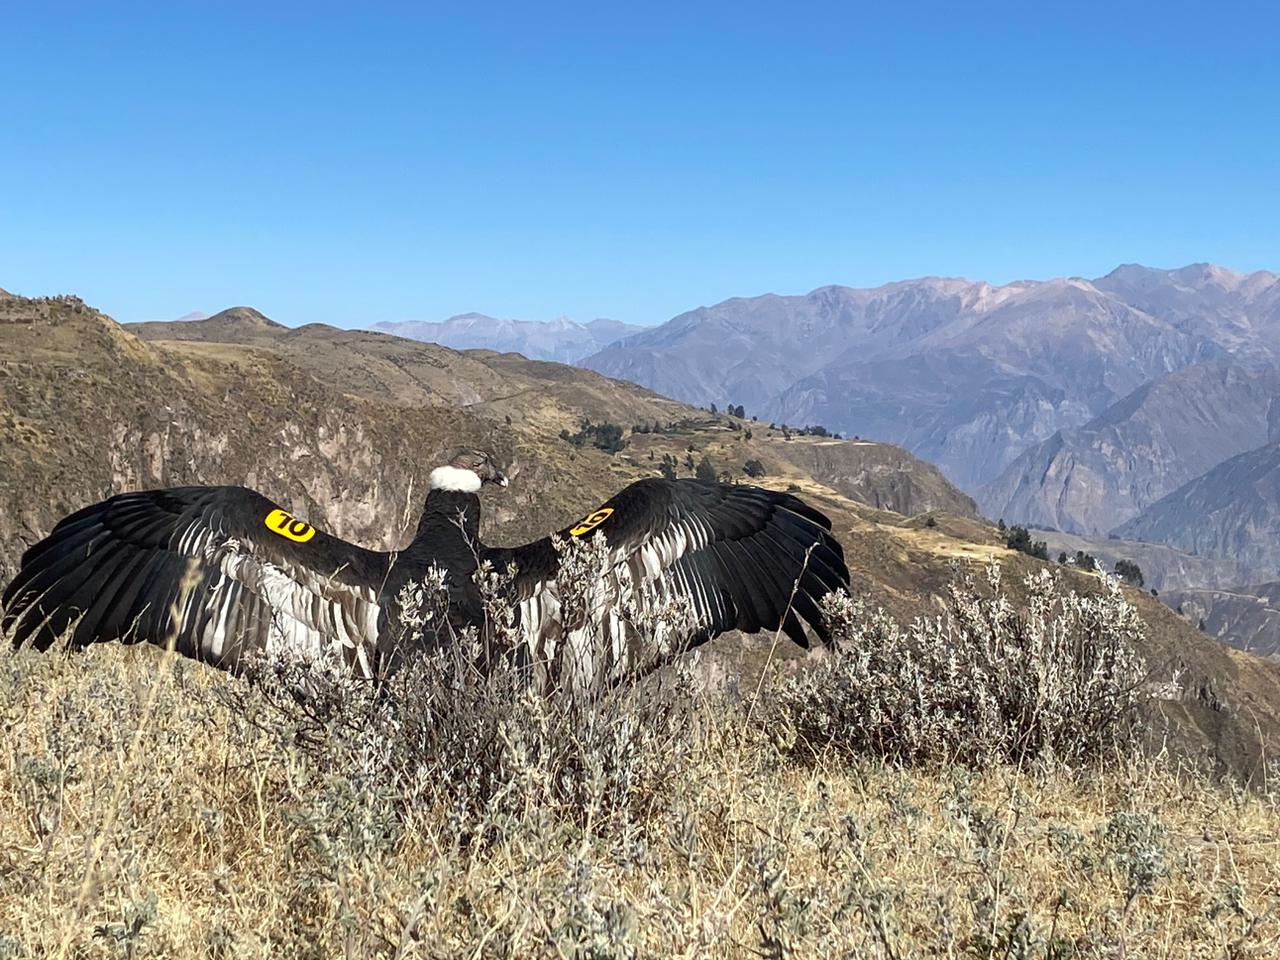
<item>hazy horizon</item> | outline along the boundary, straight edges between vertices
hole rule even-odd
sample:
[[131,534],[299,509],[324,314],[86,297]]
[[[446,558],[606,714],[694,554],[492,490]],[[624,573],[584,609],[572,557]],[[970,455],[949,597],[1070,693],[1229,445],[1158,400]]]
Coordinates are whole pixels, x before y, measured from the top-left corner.
[[[641,326],[657,326],[685,313],[704,307],[711,307],[730,299],[750,299],[763,296],[804,296],[815,290],[833,286],[860,289],[872,289],[896,283],[907,283],[931,280],[953,280],[972,283],[985,282],[997,287],[1023,282],[1032,283],[1077,279],[1092,282],[1124,266],[1134,266],[1170,272],[1201,265],[1217,267],[1242,275],[1261,272],[1275,274],[1278,270],[1265,267],[1244,271],[1231,265],[1199,260],[1177,265],[1152,265],[1131,261],[1114,265],[1111,269],[1094,276],[1062,273],[1043,277],[1020,277],[1001,282],[993,281],[985,277],[966,277],[927,275],[895,278],[857,288],[853,284],[827,283],[804,291],[766,290],[750,293],[735,294],[721,300],[692,305],[671,316],[644,323],[620,321],[614,316],[576,317],[563,313],[548,317],[522,316],[503,316],[481,309],[466,310],[443,317],[412,316],[366,324],[371,329],[375,324],[439,324],[470,316],[481,316],[504,322],[535,323],[550,323],[567,320],[585,324],[600,320],[630,323]],[[181,321],[205,319],[226,310],[242,307],[260,309],[253,303],[239,302],[210,309],[195,307],[173,317],[114,318],[123,323]],[[303,319],[295,322],[284,321],[260,310],[268,318],[289,326],[315,322],[327,322],[336,327],[351,329],[364,327],[360,321],[316,321]],[[45,293],[9,290],[29,296],[39,296]],[[92,304],[111,314],[99,304]]]

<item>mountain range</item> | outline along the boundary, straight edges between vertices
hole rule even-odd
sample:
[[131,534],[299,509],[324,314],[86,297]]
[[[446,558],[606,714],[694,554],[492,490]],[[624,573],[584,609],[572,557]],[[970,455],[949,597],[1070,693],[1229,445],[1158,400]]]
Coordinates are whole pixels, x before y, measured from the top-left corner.
[[959,279],[923,278],[864,290],[830,285],[805,295],[738,298],[696,309],[610,346],[583,361],[585,366],[696,404],[740,402],[762,417],[792,424],[821,423],[829,429],[893,442],[936,464],[960,487],[971,491],[997,479],[1023,451],[1062,430],[1084,426],[1116,402],[1154,380],[1201,362],[1233,356],[1243,362],[1272,362],[1280,351],[1280,278],[1270,273],[1239,274],[1204,263],[1172,271],[1125,265],[1096,280],[1070,278],[996,285]]
[[1158,552],[1150,556],[1182,573],[1224,560],[1244,584],[1271,580],[1280,566],[1280,277],[1270,272],[1240,273],[1207,263],[1168,270],[1128,264],[1096,279],[1068,278],[998,284],[930,277],[865,289],[829,286],[802,295],[737,298],[685,313],[601,350],[581,363],[610,376],[628,379],[694,404],[742,403],[762,419],[794,425],[821,424],[829,430],[895,443],[941,468],[947,477],[974,496],[986,517],[1086,537],[1114,536],[1165,544],[1192,558],[1184,562]]
[[583,323],[564,317],[545,322],[494,318],[480,313],[465,313],[440,322],[423,321],[381,322],[374,325],[373,330],[406,338],[436,343],[459,350],[478,349],[520,353],[528,358],[566,363],[573,363],[643,329],[638,325],[607,319],[597,319]]

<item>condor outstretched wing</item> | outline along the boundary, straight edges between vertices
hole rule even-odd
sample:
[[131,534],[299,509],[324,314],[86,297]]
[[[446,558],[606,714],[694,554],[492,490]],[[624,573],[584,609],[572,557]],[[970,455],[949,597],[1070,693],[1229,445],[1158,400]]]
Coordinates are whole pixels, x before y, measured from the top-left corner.
[[653,658],[653,652],[633,649],[634,633],[625,622],[635,609],[674,599],[690,607],[693,621],[683,642],[692,645],[734,628],[749,632],[782,628],[797,643],[808,646],[805,624],[824,642],[828,637],[818,605],[823,596],[850,584],[842,549],[830,532],[830,520],[794,496],[747,485],[706,484],[691,480],[646,479],[630,485],[576,525],[558,534],[565,540],[605,538],[608,556],[582,616],[564,610],[562,601],[570,585],[559,583],[562,558],[550,536],[513,550],[490,549],[485,556],[499,569],[515,566],[515,590],[521,602],[522,629],[536,656],[551,659],[563,636],[578,643],[586,630],[603,631],[607,648],[587,654],[592,672],[601,675],[601,656],[609,661],[606,672],[616,673],[617,666]]
[[80,510],[60,521],[49,536],[25,552],[20,571],[3,595],[3,631],[17,646],[28,642],[44,650],[68,630],[73,645],[117,639],[174,646],[179,653],[231,669],[248,653],[292,653],[314,659],[338,655],[361,674],[371,675],[378,625],[378,592],[388,558],[313,529],[256,492],[237,486],[179,488],[123,494]]

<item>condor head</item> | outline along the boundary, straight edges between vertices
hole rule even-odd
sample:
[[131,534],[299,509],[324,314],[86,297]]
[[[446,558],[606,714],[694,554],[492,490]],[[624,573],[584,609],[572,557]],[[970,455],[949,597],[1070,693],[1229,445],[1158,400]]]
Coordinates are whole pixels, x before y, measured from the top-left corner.
[[457,452],[448,463],[433,470],[430,477],[430,486],[434,489],[476,492],[486,483],[502,487],[508,486],[508,478],[498,466],[493,455],[484,451],[465,449]]

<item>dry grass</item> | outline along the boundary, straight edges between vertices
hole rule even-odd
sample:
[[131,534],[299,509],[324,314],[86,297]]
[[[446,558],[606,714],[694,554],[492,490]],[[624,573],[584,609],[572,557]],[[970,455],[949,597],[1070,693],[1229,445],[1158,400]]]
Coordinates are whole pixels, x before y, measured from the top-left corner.
[[[460,681],[440,659],[389,698],[338,683],[300,702],[286,694],[298,678],[265,674],[252,684],[150,651],[104,648],[76,656],[16,654],[0,672],[0,956],[602,957],[1274,957],[1280,950],[1280,793],[1211,784],[1163,756],[1076,769],[1038,759],[1023,765],[894,764],[849,749],[795,750],[794,730],[779,729],[769,702],[727,701],[695,692],[685,680],[623,687],[588,700],[523,692],[506,673]],[[820,690],[815,703],[841,703]]]

